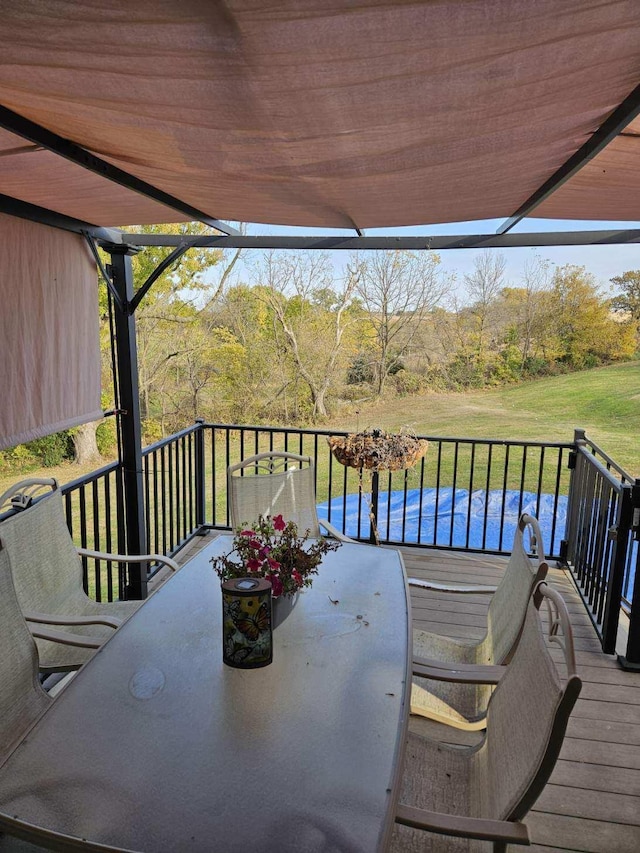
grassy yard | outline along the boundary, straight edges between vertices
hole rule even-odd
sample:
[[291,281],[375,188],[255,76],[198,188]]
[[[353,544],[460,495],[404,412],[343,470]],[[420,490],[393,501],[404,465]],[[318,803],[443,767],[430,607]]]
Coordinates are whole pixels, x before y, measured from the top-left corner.
[[[588,435],[631,474],[640,477],[640,442],[637,437],[637,425],[640,421],[640,362],[636,361],[492,390],[451,394],[430,393],[361,405],[358,413],[333,419],[324,429],[353,430],[376,426],[395,431],[404,426],[419,434],[446,436],[571,442],[575,427],[586,429]],[[54,468],[42,469],[41,476],[54,476],[63,484],[90,472],[74,464],[65,464]],[[0,472],[0,494],[21,476],[8,471]]]
[[[377,426],[394,431],[406,426],[418,434],[431,436],[571,443],[575,427],[584,428],[589,436],[632,475],[640,476],[640,445],[636,438],[636,425],[640,420],[640,363],[635,362],[488,391],[453,394],[428,394],[394,399],[359,407],[359,412],[322,426],[324,430],[352,431]],[[422,466],[407,471],[381,475],[381,491],[453,486],[462,489],[520,489],[553,493],[557,484],[560,494],[568,492],[568,474],[565,449],[559,469],[555,453],[499,447],[442,444],[433,443]],[[220,525],[226,524],[226,465],[256,452],[253,434],[247,432],[243,446],[238,434],[213,436],[209,430],[205,436],[206,519]],[[317,500],[358,492],[358,472],[344,468],[332,459],[324,437],[304,436],[302,448],[293,436],[288,449],[317,456]],[[76,465],[69,464],[30,473],[0,472],[0,493],[20,478],[39,475],[57,478],[61,485],[91,472]],[[103,549],[107,545],[104,507],[93,522],[92,503],[88,495],[85,526],[89,545]],[[163,469],[168,477],[159,490],[169,506],[174,497],[169,486],[168,460],[158,466],[159,477]],[[72,509],[74,535],[77,539],[81,529],[80,508],[76,495]],[[107,577],[104,565],[88,578],[91,593],[98,578],[106,589]],[[260,433],[259,450],[269,449],[269,435]],[[111,550],[116,550],[115,515],[109,525],[112,535]],[[273,437],[274,449],[284,448],[282,432]],[[161,535],[167,536],[167,528],[161,525]],[[165,551],[164,543],[158,543],[159,550]],[[189,479],[183,470],[182,481]],[[150,487],[150,501],[155,490]]]
[[376,426],[391,430],[407,427],[419,434],[430,435],[552,441],[572,441],[574,428],[584,428],[589,437],[631,474],[640,478],[640,443],[636,426],[640,421],[640,362],[636,361],[572,374],[552,377],[498,389],[457,394],[429,394],[402,398],[361,406],[359,414],[338,420],[331,425],[337,429],[353,430]]

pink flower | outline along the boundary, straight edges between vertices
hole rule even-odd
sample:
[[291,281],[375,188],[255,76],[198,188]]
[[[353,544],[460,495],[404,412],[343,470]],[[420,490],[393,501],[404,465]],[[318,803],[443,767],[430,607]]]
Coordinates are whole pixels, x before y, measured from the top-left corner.
[[276,576],[274,575],[270,575],[266,578],[272,583],[272,596],[276,597],[282,594],[283,590],[283,585],[281,580]]
[[286,525],[281,514],[277,515],[272,518],[274,529],[278,531],[281,531],[285,529]]
[[271,550],[271,548],[270,547],[265,545],[261,548],[259,553],[262,558],[267,558]]
[[255,558],[250,558],[246,564],[248,571],[259,571],[261,567],[261,563]]
[[244,537],[253,537],[254,535],[254,531],[252,530],[247,529],[240,532],[240,535]]
[[298,586],[302,586],[303,580],[303,579],[299,572],[298,572],[294,570],[292,573],[292,577]]
[[259,551],[261,550],[262,544],[256,539],[252,539],[249,543],[250,547]]
[[271,558],[266,559],[270,568],[275,571],[281,568],[281,564],[275,560]]

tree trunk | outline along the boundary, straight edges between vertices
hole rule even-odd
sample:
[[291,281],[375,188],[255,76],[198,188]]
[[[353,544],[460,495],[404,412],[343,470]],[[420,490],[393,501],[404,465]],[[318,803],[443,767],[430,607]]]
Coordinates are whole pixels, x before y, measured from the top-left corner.
[[315,421],[316,417],[325,418],[327,415],[327,411],[325,403],[326,388],[317,389],[311,388],[312,398],[314,405],[313,416]]
[[97,446],[96,431],[100,421],[95,421],[83,424],[76,428],[72,434],[74,449],[74,462],[79,465],[88,465],[93,462],[101,461],[101,457]]

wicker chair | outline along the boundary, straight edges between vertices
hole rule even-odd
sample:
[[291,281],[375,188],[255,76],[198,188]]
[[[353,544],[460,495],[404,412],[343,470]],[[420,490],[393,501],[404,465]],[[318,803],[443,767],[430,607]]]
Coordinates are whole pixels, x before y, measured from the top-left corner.
[[[10,558],[15,590],[21,609],[36,640],[41,672],[61,672],[79,668],[120,624],[140,606],[141,601],[123,601],[100,603],[92,600],[85,594],[82,584],[82,565],[79,555],[110,561],[126,562],[161,562],[176,571],[177,563],[161,555],[126,556],[109,554],[75,548],[66,523],[62,495],[54,479],[34,479],[19,482],[0,497],[0,513],[5,506],[16,511],[0,523],[0,533]],[[56,632],[47,626],[64,626],[65,632]]]
[[[502,674],[502,666],[507,663],[517,644],[531,594],[536,584],[546,577],[548,565],[545,559],[540,528],[536,519],[524,513],[519,520],[509,561],[498,587],[476,586],[450,586],[412,579],[408,580],[410,585],[449,593],[492,594],[487,616],[487,628],[480,642],[467,642],[420,630],[414,630],[414,684],[412,689],[411,712],[461,729],[480,730],[485,727],[486,709],[493,687]],[[536,558],[529,557],[524,545],[524,534],[528,529],[532,546],[536,551]]]
[[315,470],[310,457],[291,453],[271,451],[251,456],[228,468],[227,474],[229,511],[232,528],[255,521],[260,516],[281,514],[286,520],[294,520],[301,531],[310,530],[311,536],[316,537],[321,536],[321,528],[336,539],[347,542],[353,541],[317,515],[315,489]]
[[[543,583],[538,586],[527,609],[521,639],[488,706],[486,731],[481,743],[467,748],[451,746],[413,734],[408,738],[402,786],[390,853],[443,852],[486,850],[488,845],[478,839],[492,840],[494,851],[506,851],[506,844],[530,844],[527,827],[521,822],[541,793],[557,761],[570,714],[581,689],[581,682],[576,673],[572,634],[566,607],[559,594]],[[549,607],[550,641],[558,643],[564,650],[564,662],[558,670],[545,641],[540,618],[534,602],[545,600]]]

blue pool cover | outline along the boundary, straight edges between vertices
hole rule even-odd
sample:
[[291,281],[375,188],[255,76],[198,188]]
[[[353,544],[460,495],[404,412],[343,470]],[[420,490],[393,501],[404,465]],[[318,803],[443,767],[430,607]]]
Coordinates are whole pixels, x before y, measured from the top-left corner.
[[[554,496],[514,490],[472,491],[447,487],[438,489],[412,489],[405,491],[381,492],[379,497],[378,516],[379,535],[382,541],[413,543],[510,552],[519,516],[523,511],[537,516],[542,531],[546,555],[557,555],[564,535],[566,519],[567,496],[559,496],[556,505]],[[361,507],[358,493],[332,499],[330,516],[327,502],[318,505],[318,514],[340,529],[346,515],[346,534],[353,537],[367,538],[369,534],[368,506],[363,498]],[[554,533],[554,540],[551,548],[552,529]]]

